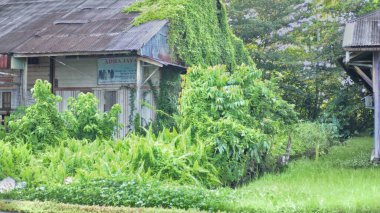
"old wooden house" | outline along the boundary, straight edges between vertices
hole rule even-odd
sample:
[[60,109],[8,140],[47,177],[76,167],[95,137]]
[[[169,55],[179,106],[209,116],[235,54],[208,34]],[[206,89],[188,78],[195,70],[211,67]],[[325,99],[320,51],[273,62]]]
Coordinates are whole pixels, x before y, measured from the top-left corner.
[[374,106],[374,111],[375,129],[374,133],[375,137],[374,142],[374,150],[372,154],[372,160],[378,162],[380,161],[380,11],[375,11],[375,12],[354,20],[346,24],[344,36],[343,47],[347,55],[339,60],[341,64],[352,78],[356,81],[361,81],[368,90],[372,93]]
[[67,107],[67,100],[71,97],[75,97],[82,92],[93,92],[99,100],[99,110],[106,111],[117,102],[124,109],[118,121],[125,125],[119,135],[124,135],[129,131],[131,120],[131,113],[139,113],[142,117],[143,122],[148,123],[156,118],[154,108],[141,106],[143,101],[155,107],[151,86],[159,88],[162,72],[184,72],[185,68],[172,59],[168,43],[169,35],[169,21],[161,20],[153,21],[137,26],[133,26],[132,21],[139,14],[135,13],[126,14],[122,12],[123,8],[135,2],[135,0],[8,0],[0,0],[0,114],[4,117],[21,105],[30,105],[33,101],[30,91],[36,79],[48,80],[53,86],[53,92],[64,100],[57,107],[61,111]]

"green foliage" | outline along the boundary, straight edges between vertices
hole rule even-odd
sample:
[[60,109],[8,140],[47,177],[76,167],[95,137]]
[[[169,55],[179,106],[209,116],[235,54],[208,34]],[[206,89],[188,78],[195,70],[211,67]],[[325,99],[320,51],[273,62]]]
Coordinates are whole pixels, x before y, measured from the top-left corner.
[[95,140],[96,138],[111,139],[114,133],[120,126],[118,122],[118,117],[121,112],[121,107],[118,105],[113,106],[110,112],[102,113],[97,109],[98,101],[94,95],[90,93],[86,94],[79,94],[78,99],[73,98],[69,100],[68,110],[62,113],[58,112],[57,105],[61,100],[60,96],[55,96],[51,91],[51,85],[48,81],[37,80],[32,92],[35,103],[28,107],[19,107],[7,120],[9,132],[3,131],[6,141],[18,142],[31,144],[32,150],[41,150],[47,145],[57,145],[68,137],[78,139],[82,139]]
[[[373,149],[373,138],[367,138],[363,137],[360,139],[356,138],[351,140],[347,142],[342,146],[333,148],[330,153],[331,156],[328,156],[333,162],[334,167],[338,168],[353,169],[367,169],[376,168],[376,165],[371,162],[370,160]],[[336,153],[340,154],[342,155],[338,158]],[[343,152],[344,149],[344,154]]]
[[125,12],[138,12],[142,13],[134,20],[135,26],[149,21],[166,19],[170,21],[170,32],[169,43],[173,53],[173,58],[178,58],[188,66],[198,65],[207,66],[211,66],[221,64],[226,64],[228,68],[232,68],[243,63],[251,64],[252,61],[242,41],[235,36],[229,28],[226,10],[224,3],[219,0],[195,0],[191,1],[185,0],[144,0],[136,3],[129,7],[125,8]]
[[220,177],[223,183],[235,185],[251,170],[255,170],[267,153],[271,142],[271,136],[278,133],[297,118],[292,108],[276,94],[276,85],[270,82],[261,80],[261,73],[250,67],[242,66],[237,68],[233,73],[229,73],[223,65],[211,68],[205,69],[198,67],[191,68],[183,81],[183,88],[180,99],[179,115],[177,119],[177,123],[181,130],[193,128],[193,138],[211,147],[210,154],[215,160],[215,166],[220,168]]
[[65,113],[65,120],[70,138],[81,139],[95,140],[97,138],[111,139],[114,132],[118,130],[119,125],[118,120],[118,116],[121,112],[121,106],[117,104],[113,106],[109,112],[101,113],[98,109],[98,101],[94,94],[90,93],[85,94],[81,93],[77,98],[70,98],[68,101],[68,109]]
[[362,153],[367,153],[367,160],[369,160],[373,142],[373,139],[368,137],[362,137],[349,140],[345,146],[337,146],[332,148],[327,155],[322,156],[319,161],[303,159],[291,162],[287,170],[281,174],[270,174],[237,190],[236,195],[237,199],[233,207],[229,212],[377,212],[380,207],[378,200],[379,192],[376,187],[380,184],[379,173],[379,167],[371,167],[356,169],[351,167],[341,166],[340,162],[355,158]]
[[206,213],[206,211],[201,212],[201,211],[194,209],[185,210],[175,209],[151,208],[134,208],[128,207],[94,206],[75,205],[71,204],[65,204],[46,201],[45,202],[37,201],[9,201],[0,200],[0,210],[8,212],[23,212],[34,213],[51,212],[74,213],[87,213],[91,212],[114,213],[121,213],[119,212],[128,213],[133,213],[137,212],[142,213]]
[[362,99],[364,95],[362,92],[362,87],[359,85],[353,85],[344,87],[337,91],[332,98],[331,102],[328,103],[324,108],[324,113],[322,116],[323,122],[328,122],[335,123],[339,129],[339,133],[342,138],[346,138],[359,132],[363,132],[374,125],[373,120],[373,110],[366,109]]
[[[63,183],[65,178],[71,177],[78,182],[88,181],[95,179],[123,179],[127,177],[135,177],[141,179],[154,179],[164,181],[172,181],[177,183],[213,187],[221,185],[218,179],[218,171],[212,164],[207,154],[208,147],[201,143],[193,143],[191,140],[191,134],[190,130],[180,134],[175,131],[164,130],[156,136],[150,130],[145,133],[145,136],[140,136],[133,134],[123,140],[117,141],[108,141],[99,139],[94,142],[89,142],[85,140],[64,140],[57,146],[46,146],[44,150],[31,156],[27,153],[31,151],[27,146],[21,145],[1,144],[4,158],[0,162],[2,167],[0,171],[3,176],[13,175],[15,178],[26,181],[32,186],[38,186],[42,184],[58,184]],[[25,158],[17,159],[24,156],[17,152],[26,152]],[[22,169],[23,173],[16,172]]]
[[180,72],[170,69],[166,68],[161,74],[160,89],[158,97],[156,102],[157,104],[157,114],[156,121],[154,121],[153,126],[155,132],[158,132],[164,128],[171,128],[176,126],[175,120],[172,116],[178,113],[178,101],[179,95],[181,91],[181,77]]
[[[354,18],[379,8],[379,1],[367,0],[349,0],[345,1],[325,0],[308,1],[298,0],[279,1],[275,0],[229,0],[229,8],[230,22],[236,34],[244,40],[258,68],[265,71],[264,78],[270,78],[275,77],[281,89],[282,97],[290,103],[295,105],[295,109],[302,119],[316,121],[322,118],[327,122],[339,122],[341,135],[346,136],[353,133],[352,129],[358,129],[368,126],[368,117],[370,113],[364,111],[358,101],[360,92],[357,85],[349,86],[340,83],[348,78],[336,59],[344,54],[342,46],[343,34],[342,20],[350,21]],[[348,110],[340,110],[342,102]]]
[[151,181],[141,182],[137,180],[130,179],[122,181],[94,181],[66,186],[59,185],[53,187],[20,191],[10,194],[1,196],[15,199],[15,198],[27,200],[46,200],[65,203],[88,205],[115,206],[146,207],[178,208],[185,209],[197,209],[213,211],[213,210],[226,208],[232,201],[232,196],[228,196],[229,190],[210,191],[200,187],[188,186],[183,186],[163,184],[156,181]]
[[318,159],[319,155],[323,154],[325,150],[330,147],[336,145],[338,141],[338,128],[333,124],[324,124],[308,122],[303,122],[296,125],[292,140],[292,155],[300,156],[305,154]]
[[56,96],[51,93],[51,84],[46,81],[37,80],[33,89],[32,92],[35,103],[33,104],[25,110],[25,115],[21,116],[12,116],[13,120],[8,121],[9,133],[6,140],[13,141],[18,141],[27,142],[33,145],[33,148],[40,149],[45,145],[51,144],[57,144],[62,139],[66,138],[66,131],[63,117],[58,111],[56,105],[62,99]]
[[2,141],[0,141],[0,179],[3,179],[10,176],[14,177],[18,177],[22,176],[24,172],[24,168],[28,166],[31,158],[31,152],[27,145],[23,144],[20,144],[14,145],[10,143],[6,143]]
[[[227,189],[209,190],[196,186],[180,186],[172,182],[165,183],[154,180],[142,180],[127,177],[120,180],[86,181],[79,183],[75,182],[69,185],[48,185],[37,189],[31,188],[20,191],[15,191],[10,194],[0,194],[0,199],[47,200],[59,202],[93,205],[128,206],[144,207],[189,208],[202,209],[213,212],[219,211],[234,212],[376,212],[380,207],[377,197],[379,193],[375,186],[379,185],[379,167],[367,167],[353,168],[349,165],[341,166],[346,162],[372,150],[373,138],[353,138],[344,146],[333,147],[328,155],[322,156],[318,162],[306,159],[291,162],[288,169],[283,174],[270,174],[236,190]],[[159,211],[159,208],[152,211]]]

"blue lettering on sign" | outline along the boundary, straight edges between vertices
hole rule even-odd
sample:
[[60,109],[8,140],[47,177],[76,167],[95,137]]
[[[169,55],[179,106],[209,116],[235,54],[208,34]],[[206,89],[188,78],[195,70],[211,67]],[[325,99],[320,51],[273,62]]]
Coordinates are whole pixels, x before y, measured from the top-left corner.
[[129,57],[120,57],[116,58],[106,58],[98,59],[98,84],[117,84],[132,83],[136,83],[137,63],[137,59]]

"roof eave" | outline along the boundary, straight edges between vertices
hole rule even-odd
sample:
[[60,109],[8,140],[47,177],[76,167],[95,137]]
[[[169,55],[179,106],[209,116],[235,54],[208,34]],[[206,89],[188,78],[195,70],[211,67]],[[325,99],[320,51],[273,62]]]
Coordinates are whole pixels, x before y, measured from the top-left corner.
[[365,52],[363,51],[369,52],[380,51],[380,46],[350,46],[348,47],[343,47],[344,50],[348,52]]
[[19,58],[34,57],[50,57],[69,56],[85,56],[108,55],[115,55],[124,54],[133,55],[136,50],[121,50],[119,51],[96,51],[76,52],[60,52],[40,53],[12,53],[13,57]]

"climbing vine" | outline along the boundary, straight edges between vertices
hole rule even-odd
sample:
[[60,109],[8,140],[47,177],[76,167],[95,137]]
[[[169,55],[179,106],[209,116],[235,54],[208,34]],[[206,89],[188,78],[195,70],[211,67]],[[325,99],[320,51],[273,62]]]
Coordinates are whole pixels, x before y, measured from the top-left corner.
[[180,60],[187,66],[199,65],[204,66],[211,66],[220,64],[224,64],[231,69],[243,63],[252,65],[252,61],[247,50],[246,50],[242,41],[233,34],[228,24],[228,20],[225,5],[221,0],[145,0],[136,3],[129,7],[125,8],[125,12],[140,12],[140,15],[134,20],[134,24],[137,25],[154,20],[162,20],[166,19],[170,21],[170,30],[169,43],[173,57]]

